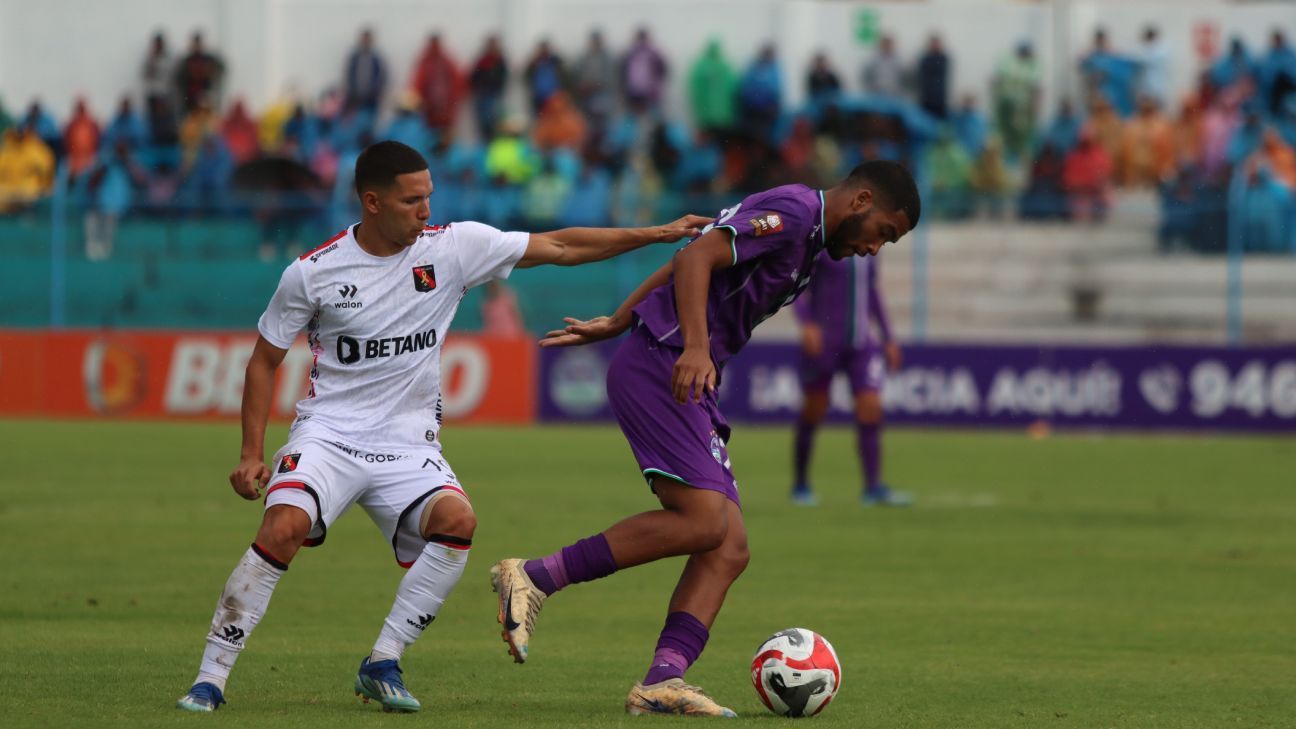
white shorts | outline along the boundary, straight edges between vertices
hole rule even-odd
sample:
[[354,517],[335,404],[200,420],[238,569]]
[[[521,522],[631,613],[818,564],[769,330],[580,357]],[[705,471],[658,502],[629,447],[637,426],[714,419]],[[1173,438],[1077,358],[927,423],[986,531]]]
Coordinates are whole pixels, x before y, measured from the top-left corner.
[[[305,542],[306,547],[324,543],[329,527],[354,503],[358,502],[391,543],[397,562],[406,567],[412,565],[427,543],[420,530],[421,504],[438,492],[449,490],[468,500],[465,492],[438,449],[430,448],[399,452],[372,451],[337,440],[314,437],[292,437],[276,454],[270,465],[272,474],[264,506],[289,505],[299,507],[311,517],[312,528]],[[467,549],[468,542],[447,536],[446,547]]]

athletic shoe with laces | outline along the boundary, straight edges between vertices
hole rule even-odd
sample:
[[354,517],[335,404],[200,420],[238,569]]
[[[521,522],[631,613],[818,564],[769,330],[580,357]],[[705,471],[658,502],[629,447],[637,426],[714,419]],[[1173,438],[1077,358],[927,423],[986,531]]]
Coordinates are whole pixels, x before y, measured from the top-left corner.
[[712,716],[733,718],[738,715],[731,709],[721,706],[707,695],[698,687],[687,684],[680,678],[673,678],[646,686],[637,682],[626,699],[625,707],[628,714],[633,715],[662,714],[698,716]]
[[355,682],[355,694],[361,696],[364,703],[375,700],[380,702],[384,712],[402,712],[407,713],[418,712],[421,708],[421,704],[407,689],[403,682],[401,670],[396,660],[385,660],[372,662],[367,655],[362,661]]
[[219,687],[209,682],[203,682],[193,685],[188,693],[177,700],[176,708],[193,712],[213,712],[226,702]]
[[884,484],[878,484],[877,486],[865,490],[861,496],[861,502],[864,507],[881,506],[906,507],[914,504],[914,497],[910,492],[895,490]]
[[521,664],[527,660],[529,640],[534,631],[536,619],[547,595],[534,584],[524,569],[525,559],[506,559],[495,564],[490,570],[492,588],[498,594],[499,608],[497,620],[503,626],[502,635],[515,662]]

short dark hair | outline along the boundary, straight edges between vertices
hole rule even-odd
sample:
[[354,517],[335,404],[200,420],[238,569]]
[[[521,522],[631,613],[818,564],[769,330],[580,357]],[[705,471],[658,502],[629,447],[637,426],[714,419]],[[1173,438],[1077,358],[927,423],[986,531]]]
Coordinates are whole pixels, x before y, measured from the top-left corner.
[[354,184],[357,195],[362,195],[364,191],[387,187],[393,184],[398,175],[427,170],[429,165],[418,151],[400,142],[388,140],[375,143],[364,149],[358,157],[355,164]]
[[846,186],[857,189],[866,187],[872,191],[875,198],[882,207],[891,210],[902,209],[906,214],[911,229],[917,226],[921,213],[921,199],[914,179],[909,170],[899,163],[885,160],[871,160],[863,163],[855,167],[843,183]]

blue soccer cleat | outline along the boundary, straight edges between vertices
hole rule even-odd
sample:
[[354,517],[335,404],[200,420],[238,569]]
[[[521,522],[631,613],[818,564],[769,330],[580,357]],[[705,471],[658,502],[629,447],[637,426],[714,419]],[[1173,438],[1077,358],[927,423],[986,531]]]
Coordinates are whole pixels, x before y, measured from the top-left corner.
[[791,494],[791,499],[794,504],[801,506],[813,507],[818,505],[818,499],[808,484],[798,484],[793,487]]
[[355,682],[355,693],[363,699],[364,703],[375,700],[381,703],[383,711],[409,713],[421,711],[421,704],[407,689],[403,683],[402,672],[396,660],[387,660],[370,663],[370,657],[365,657],[362,661]]
[[220,689],[215,685],[209,682],[203,682],[193,685],[188,693],[176,701],[176,708],[193,712],[213,712],[226,702]]
[[866,507],[880,506],[907,507],[914,504],[914,496],[910,492],[894,490],[884,484],[879,484],[871,488],[866,489],[861,496],[861,504]]

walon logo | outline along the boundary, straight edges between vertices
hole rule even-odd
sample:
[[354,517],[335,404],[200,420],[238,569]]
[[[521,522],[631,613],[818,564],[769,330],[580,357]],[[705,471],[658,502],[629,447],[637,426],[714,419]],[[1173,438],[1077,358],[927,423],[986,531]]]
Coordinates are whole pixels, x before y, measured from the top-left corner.
[[358,287],[353,284],[344,284],[337,290],[345,301],[334,302],[335,309],[354,308],[362,308],[363,302],[353,300],[347,301],[344,299],[352,299],[358,293]]
[[421,631],[425,630],[435,618],[435,615],[427,614],[416,616],[418,619],[417,623],[416,621],[407,618],[407,623]]

